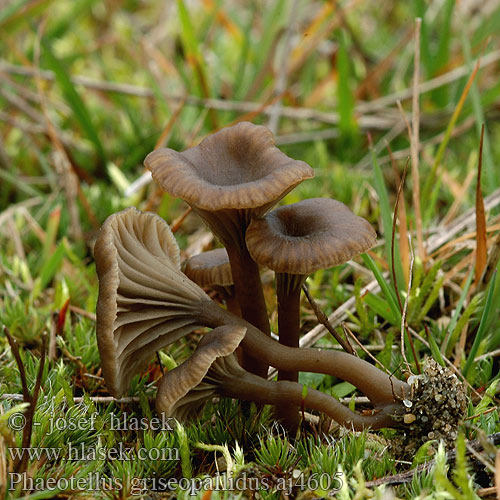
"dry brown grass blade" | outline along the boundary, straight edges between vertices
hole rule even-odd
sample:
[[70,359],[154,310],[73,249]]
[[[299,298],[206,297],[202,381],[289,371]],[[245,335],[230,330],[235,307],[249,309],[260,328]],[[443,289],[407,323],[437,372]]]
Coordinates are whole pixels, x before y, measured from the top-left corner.
[[355,355],[355,351],[350,344],[347,337],[345,340],[339,335],[331,324],[326,314],[323,312],[309,292],[307,285],[305,283],[302,285],[302,289],[308,300],[314,312],[319,323],[325,327],[342,347],[346,353]]
[[442,224],[447,225],[455,218],[464,199],[466,194],[469,190],[471,184],[474,177],[474,170],[469,171],[464,181],[460,183],[454,181],[447,171],[443,169],[442,173],[443,177],[443,182],[449,186],[453,194],[454,200],[451,206],[442,221]]
[[361,343],[356,336],[348,327],[344,321],[341,324],[343,330],[346,335],[347,339],[349,335],[353,340],[366,355],[376,364],[378,364],[381,368],[383,370],[388,374],[390,374],[389,370],[374,356],[370,353],[366,346]]
[[[451,256],[456,253],[458,247],[463,247],[468,240],[476,239],[476,231],[470,231],[459,236],[454,239],[450,240],[446,243],[441,246],[434,251],[429,253],[429,256],[435,259],[447,260]],[[492,224],[486,228],[487,233],[494,232],[500,230],[500,223],[498,222]],[[470,243],[472,247],[472,242],[470,242]]]
[[242,121],[252,121],[258,116],[263,113],[266,109],[271,107],[272,105],[283,97],[283,94],[278,94],[265,101],[255,109],[242,115],[232,122],[230,125],[233,125]]
[[[293,50],[291,56],[291,61],[290,72],[292,73],[301,67],[311,52],[316,49],[319,44],[324,38],[326,34],[328,34],[339,21],[332,16],[335,8],[335,2],[331,1],[325,3],[317,15],[309,24],[302,33],[301,41]],[[324,23],[328,20],[328,24],[323,27]]]
[[355,96],[357,100],[365,99],[368,97],[374,98],[380,95],[374,95],[371,91],[378,88],[379,83],[383,76],[392,66],[396,57],[407,44],[413,35],[412,29],[408,29],[400,40],[387,56],[377,63],[375,67],[369,71],[367,75],[355,91]]
[[404,181],[406,177],[408,162],[405,165],[403,173],[403,179],[401,180],[396,162],[392,155],[392,151],[389,144],[387,142],[387,147],[391,161],[393,172],[398,186],[398,202],[395,208],[395,214],[399,221],[399,244],[400,256],[406,284],[408,284],[409,279],[410,257],[410,252],[408,236],[408,231],[406,211],[406,205],[404,196],[399,192],[404,185]]
[[172,222],[171,226],[171,230],[174,234],[179,230],[187,216],[192,212],[192,208],[189,206],[179,217]]
[[211,13],[215,12],[216,16],[216,21],[230,34],[236,39],[237,43],[242,43],[243,39],[243,33],[239,27],[223,9],[218,6],[214,0],[203,0],[203,4],[206,10]]
[[168,121],[157,141],[154,148],[155,150],[162,147],[165,147],[168,143],[169,137],[170,139],[172,129],[177,119],[184,108],[186,100],[183,100],[177,107]]
[[476,255],[475,278],[475,286],[479,284],[484,269],[485,269],[487,262],[487,245],[486,222],[484,203],[481,187],[482,157],[484,134],[484,123],[481,129],[481,134],[479,150],[479,155],[477,179],[476,194]]

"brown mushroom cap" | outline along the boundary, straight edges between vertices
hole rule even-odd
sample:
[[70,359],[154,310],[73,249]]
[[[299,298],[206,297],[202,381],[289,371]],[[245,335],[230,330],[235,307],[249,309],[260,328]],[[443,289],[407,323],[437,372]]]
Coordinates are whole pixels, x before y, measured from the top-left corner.
[[198,146],[190,148],[181,153],[167,148],[158,149],[150,153],[145,160],[146,167],[151,170],[153,178],[164,190],[173,196],[180,197],[194,207],[204,210],[214,211],[226,209],[244,209],[260,207],[263,214],[294,187],[305,179],[313,177],[313,170],[304,162],[291,159],[275,146],[273,134],[265,127],[252,124],[248,122],[242,122],[225,128],[204,139]]
[[178,246],[166,222],[156,214],[141,212],[132,207],[111,216],[103,224],[94,248],[94,253],[99,281],[99,293],[96,311],[97,321],[96,325],[98,345],[102,363],[103,373],[109,392],[116,397],[120,396],[128,387],[132,377],[143,369],[156,351],[180,338],[199,326],[193,312],[210,298],[181,272]]
[[204,335],[196,350],[188,360],[165,374],[161,381],[156,398],[156,405],[157,411],[181,421],[199,413],[206,401],[218,393],[218,378],[240,377],[244,372],[237,362],[233,354],[246,334],[246,327],[232,325],[219,327]]
[[317,270],[332,267],[346,262],[356,255],[370,249],[376,243],[376,232],[366,220],[353,214],[343,203],[329,198],[314,198],[277,208],[262,218],[252,220],[246,232],[246,243],[252,258],[260,264],[280,273],[307,275]]
[[191,257],[186,263],[184,271],[187,277],[202,287],[216,286],[227,287],[233,285],[233,280],[227,251],[223,248],[217,248]]

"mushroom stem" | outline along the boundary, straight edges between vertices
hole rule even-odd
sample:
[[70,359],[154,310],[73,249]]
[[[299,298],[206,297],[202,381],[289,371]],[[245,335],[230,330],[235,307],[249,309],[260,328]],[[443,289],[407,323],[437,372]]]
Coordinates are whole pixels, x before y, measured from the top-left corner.
[[293,348],[281,345],[244,320],[219,307],[213,302],[206,301],[201,305],[203,309],[198,319],[206,326],[214,328],[225,325],[237,325],[247,327],[247,332],[241,344],[243,348],[257,358],[279,370],[313,372],[331,375],[353,384],[369,398],[375,407],[385,406],[408,394],[410,389],[408,384],[388,375],[368,362],[344,352],[323,350],[310,348]]
[[[229,257],[236,295],[240,308],[242,318],[259,329],[259,330],[270,336],[270,329],[268,315],[261,282],[259,268],[255,261],[251,258],[244,243],[239,247],[225,244]],[[250,372],[265,378],[267,377],[268,369],[268,364],[252,354],[247,352],[243,348],[243,367]]]
[[[276,273],[276,286],[278,310],[278,323],[279,343],[285,346],[299,348],[300,322],[300,302],[301,284],[305,281],[305,276],[301,275],[291,275],[287,273]],[[299,407],[289,401],[276,405],[276,415],[292,433],[296,430],[300,422]],[[278,381],[284,381],[298,382],[298,371],[278,370]]]
[[251,401],[262,404],[284,404],[289,402],[296,406],[303,406],[326,414],[343,426],[357,430],[362,430],[367,428],[376,429],[391,426],[394,422],[391,415],[401,413],[401,405],[396,403],[389,403],[383,406],[380,411],[372,415],[361,415],[353,412],[334,398],[314,389],[308,388],[304,392],[304,386],[295,382],[285,381],[268,381],[247,372],[242,376],[235,378],[228,377],[219,382],[218,392],[224,396]]
[[[276,273],[276,285],[278,309],[278,323],[279,343],[285,346],[292,347],[299,347],[300,321],[300,300],[301,286],[305,279],[305,276],[299,275],[290,275],[286,273]],[[298,373],[295,369],[291,371],[286,371],[280,370],[278,373],[278,380],[298,381]]]

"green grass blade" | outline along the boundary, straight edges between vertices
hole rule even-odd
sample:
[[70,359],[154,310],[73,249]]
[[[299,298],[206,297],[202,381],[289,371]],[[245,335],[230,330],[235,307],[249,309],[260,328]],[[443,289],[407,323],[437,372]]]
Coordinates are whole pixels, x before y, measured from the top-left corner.
[[43,58],[47,65],[54,73],[56,80],[62,91],[66,101],[73,111],[74,117],[78,122],[82,129],[94,146],[97,153],[100,159],[105,162],[106,158],[105,152],[99,137],[98,131],[94,126],[89,112],[86,106],[75,87],[71,81],[65,67],[54,54],[51,47],[43,38],[41,42],[43,49]]
[[[435,77],[441,71],[448,66],[450,54],[450,43],[452,39],[451,32],[451,25],[455,4],[455,0],[445,0],[442,10],[441,15],[437,17],[434,26],[434,30],[438,35],[439,38],[436,50],[431,60],[432,68],[432,74],[428,76]],[[445,108],[449,101],[449,87],[443,86],[432,92],[431,96],[433,101],[441,108]]]
[[45,238],[41,254],[40,264],[42,265],[50,260],[50,257],[56,241],[60,223],[61,211],[60,205],[57,205],[52,211],[49,215],[45,234]]
[[372,293],[367,293],[363,298],[364,302],[379,316],[393,325],[397,324],[398,320],[393,311],[388,301]]
[[432,332],[427,329],[426,328],[427,338],[427,339],[429,343],[432,355],[432,356],[436,362],[437,361],[442,367],[446,366],[441,353],[434,337],[433,332]]
[[249,63],[249,59],[251,43],[251,32],[255,14],[255,8],[253,8],[248,22],[243,31],[243,39],[238,59],[239,63],[233,86],[234,95],[239,98],[242,98],[241,92],[242,85],[245,80],[245,76]]
[[201,58],[200,52],[193,25],[187,8],[183,0],[177,0],[178,11],[181,29],[181,37],[187,60],[195,59],[197,63],[200,62]]
[[373,260],[367,253],[361,254],[366,266],[372,271],[388,303],[393,315],[393,318],[396,318],[397,322],[400,322],[401,318],[401,312],[400,312],[395,293],[387,283],[379,269],[376,264]]
[[57,271],[59,270],[66,252],[64,241],[61,241],[54,252],[47,261],[44,262],[39,274],[39,275],[35,281],[31,294],[31,301],[33,302],[47,286],[54,276]]
[[27,195],[32,197],[36,197],[43,196],[43,193],[30,185],[30,184],[23,182],[19,177],[18,173],[12,173],[4,169],[0,168],[0,179],[8,183],[13,185],[17,189]]
[[[388,264],[392,262],[392,248],[391,241],[393,221],[393,214],[391,206],[389,202],[389,197],[382,171],[378,163],[374,147],[370,147],[373,169],[374,186],[377,192],[379,199],[382,223],[382,227],[385,241],[385,249]],[[398,244],[394,245],[394,258],[396,279],[399,290],[404,290],[406,286]],[[394,297],[396,297],[394,291]]]
[[420,39],[420,48],[421,62],[426,74],[425,77],[431,77],[433,69],[432,54],[430,49],[432,45],[430,42],[430,30],[425,15],[428,3],[423,0],[415,0],[414,7],[415,5],[415,16],[421,18]]
[[68,32],[72,30],[77,20],[85,14],[90,12],[91,7],[98,1],[96,0],[78,0],[80,1],[72,2],[70,10],[52,26],[49,28],[45,34],[45,39],[50,40],[57,38],[61,38],[67,34]]
[[451,138],[452,133],[454,129],[472,85],[477,74],[477,65],[472,71],[453,113],[447,126],[443,140],[440,144],[434,160],[433,165],[425,183],[423,191],[422,199],[429,199],[430,193],[435,182],[437,170],[442,161],[446,149]]
[[262,27],[261,31],[262,35],[259,42],[251,52],[253,65],[251,67],[252,70],[242,82],[241,90],[237,97],[244,98],[250,90],[260,72],[263,70],[276,39],[278,33],[286,22],[286,2],[283,0],[276,0],[273,6],[267,6],[263,13]]
[[[484,112],[481,103],[481,98],[476,81],[473,81],[470,90],[474,116],[478,137],[481,133],[481,129],[484,123],[485,128],[483,146],[483,167],[484,177],[488,186],[497,186],[500,181],[500,177],[496,172],[491,146],[487,129]],[[472,70],[472,61],[471,46],[465,30],[462,30],[462,44],[466,62]]]
[[491,306],[494,292],[497,273],[496,269],[488,286],[487,295],[478,330],[475,337],[472,347],[470,351],[465,365],[463,371],[464,375],[466,378],[474,362],[474,359],[479,348],[479,346],[487,331],[486,327],[489,320],[490,313],[493,309]]
[[340,30],[338,38],[339,40],[339,46],[337,54],[338,86],[338,96],[339,126],[341,134],[348,138],[357,135],[357,128],[354,116],[355,101],[351,86],[351,73],[349,56],[347,48],[346,36],[343,30]]
[[452,317],[448,326],[446,335],[448,338],[447,342],[442,346],[442,352],[447,354],[450,341],[451,333],[453,332],[458,321],[466,298],[471,285],[474,274],[474,270],[472,269],[469,274],[463,289]]

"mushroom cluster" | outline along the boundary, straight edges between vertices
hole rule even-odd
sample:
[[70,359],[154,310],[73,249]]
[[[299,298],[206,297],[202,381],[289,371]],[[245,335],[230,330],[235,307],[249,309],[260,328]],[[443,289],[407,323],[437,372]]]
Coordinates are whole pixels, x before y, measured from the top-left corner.
[[[345,426],[356,429],[391,426],[404,411],[401,401],[410,391],[406,383],[390,377],[371,364],[349,353],[299,347],[301,287],[307,276],[317,270],[341,264],[372,247],[377,236],[368,222],[354,214],[340,202],[325,198],[312,199],[274,208],[283,197],[301,182],[313,176],[313,169],[304,162],[291,159],[275,147],[273,135],[267,128],[247,123],[240,123],[211,135],[197,146],[180,153],[170,149],[158,149],[148,155],[144,163],[163,190],[186,201],[226,247],[189,258],[182,273],[177,244],[166,222],[157,215],[132,208],[110,216],[101,229],[94,252],[99,280],[99,295],[97,309],[97,333],[104,374],[109,392],[116,397],[126,391],[133,376],[142,371],[155,352],[201,327],[213,328],[202,339],[192,357],[163,376],[158,391],[156,405],[158,411],[180,419],[198,414],[205,401],[216,396],[224,396],[276,406],[276,416],[292,431],[299,423],[299,406],[323,412]],[[329,374],[353,384],[370,399],[375,410],[371,415],[352,412],[333,397],[311,389],[305,390],[298,382],[299,371]],[[275,271],[278,303],[278,342],[271,337],[267,310],[260,278],[262,266]],[[227,307],[223,307],[211,300],[201,287],[217,287],[223,291]],[[278,370],[278,380],[267,380],[269,365]]]

